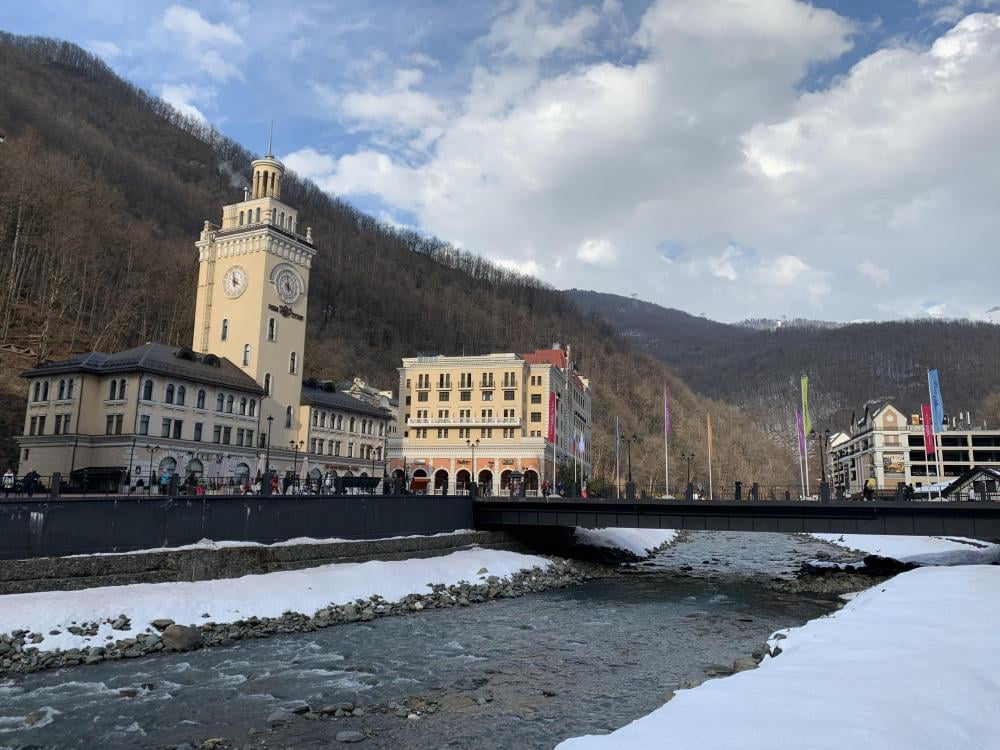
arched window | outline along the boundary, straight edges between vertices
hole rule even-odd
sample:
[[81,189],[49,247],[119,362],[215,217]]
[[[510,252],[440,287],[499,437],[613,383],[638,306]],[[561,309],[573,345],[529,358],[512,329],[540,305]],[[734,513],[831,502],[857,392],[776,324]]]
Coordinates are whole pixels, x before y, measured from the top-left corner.
[[142,399],[147,401],[151,401],[153,397],[153,384],[152,380],[148,379],[144,381]]
[[275,341],[276,335],[276,321],[273,317],[268,319],[267,338],[270,341]]
[[289,374],[296,374],[297,370],[297,352],[291,352],[289,356]]
[[117,400],[117,380],[110,380],[109,387],[108,400]]
[[343,419],[342,415],[338,414],[336,418],[336,429],[338,430],[342,430],[343,428]]
[[72,399],[74,395],[75,380],[71,378],[68,382],[67,395],[67,399]]
[[249,343],[246,343],[243,348],[243,366],[248,366],[250,363],[251,347]]
[[313,427],[319,426],[319,413],[315,410],[313,410],[311,416],[311,423]]
[[271,373],[266,373],[264,377],[263,387],[264,389],[265,395],[269,396],[272,395],[271,390]]
[[41,385],[40,381],[35,381],[33,391],[32,401],[36,401],[36,402],[40,400],[40,391]]
[[356,426],[356,421],[354,417],[351,417],[349,423],[349,431],[351,432],[355,432]]
[[185,405],[186,395],[186,387],[182,385],[178,387],[176,393],[176,403],[181,406]]
[[228,319],[223,319],[221,327],[221,335],[220,337],[222,341],[228,340]]
[[290,429],[292,426],[292,407],[287,405],[286,410],[285,421],[285,425],[286,429]]
[[261,212],[260,214],[261,209],[258,207],[256,210],[256,223],[260,223],[261,219]]
[[284,211],[280,212],[279,225],[280,227],[284,228],[285,224],[285,216]]
[[325,428],[326,427],[327,417],[327,413],[325,412],[321,412],[320,415],[320,426]]
[[255,416],[256,406],[256,399],[250,399],[249,404],[249,409],[248,411],[250,417]]
[[199,409],[204,409],[206,400],[206,393],[204,389],[199,389],[196,399],[196,407]]
[[226,398],[226,413],[234,413],[234,396],[230,394]]
[[65,380],[61,379],[58,386],[58,400],[65,400]]
[[218,392],[216,400],[216,411],[221,413],[224,409],[224,405],[225,399],[224,394]]
[[380,422],[378,432],[379,436],[384,436],[384,432],[385,424],[386,423]]
[[241,397],[239,404],[239,415],[247,415],[247,406],[248,402],[246,397]]
[[48,401],[49,397],[49,381],[44,381],[42,389],[42,401]]
[[244,223],[244,211],[240,211],[239,214],[239,224],[241,227]]
[[126,380],[123,378],[119,380],[118,391],[118,398],[123,400],[126,396]]
[[172,384],[167,384],[165,391],[165,403],[170,404],[174,403],[175,390],[175,386]]

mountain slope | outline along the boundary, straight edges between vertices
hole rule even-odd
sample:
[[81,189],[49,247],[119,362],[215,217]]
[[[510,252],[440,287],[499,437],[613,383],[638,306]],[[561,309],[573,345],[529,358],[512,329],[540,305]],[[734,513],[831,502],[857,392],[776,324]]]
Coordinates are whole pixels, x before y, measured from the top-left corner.
[[991,394],[1000,390],[1000,327],[986,323],[933,321],[929,320],[855,324],[818,328],[783,326],[771,331],[719,323],[633,299],[591,291],[571,290],[566,295],[585,311],[611,324],[642,350],[671,366],[697,392],[747,409],[774,435],[793,436],[794,412],[799,402],[799,378],[803,373],[810,376],[810,403],[814,424],[820,428],[844,429],[853,411],[860,411],[865,403],[890,398],[907,413],[915,413],[927,399],[926,369],[939,369],[946,409],[953,413],[969,411],[981,419],[992,419]]
[[[115,350],[154,340],[173,344],[190,343],[196,273],[194,242],[205,219],[217,221],[221,206],[239,197],[252,154],[204,124],[190,120],[114,75],[101,61],[73,45],[53,40],[0,35],[0,128],[8,136],[0,160],[0,343],[29,346],[41,358],[57,358],[92,348]],[[283,183],[283,199],[298,208],[301,222],[312,227],[318,251],[311,278],[305,364],[308,372],[338,379],[358,374],[380,386],[395,389],[400,357],[423,352],[448,354],[530,350],[557,341],[572,344],[580,367],[594,382],[594,475],[612,474],[614,417],[620,417],[624,431],[642,438],[632,455],[638,481],[662,474],[662,383],[670,383],[675,402],[675,449],[704,455],[705,413],[710,412],[716,425],[717,477],[780,483],[791,477],[789,452],[769,442],[739,410],[695,395],[663,365],[637,350],[605,323],[580,313],[565,295],[435,239],[392,230],[289,173]],[[8,456],[23,413],[23,386],[15,375],[33,360],[0,351],[0,411]]]

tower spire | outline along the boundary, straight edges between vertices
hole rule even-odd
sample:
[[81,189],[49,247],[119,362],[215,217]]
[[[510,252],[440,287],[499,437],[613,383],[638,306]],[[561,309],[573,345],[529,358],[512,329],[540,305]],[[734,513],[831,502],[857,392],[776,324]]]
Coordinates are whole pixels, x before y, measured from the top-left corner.
[[273,158],[272,147],[273,121],[272,118],[269,128],[268,143],[267,150],[266,155],[265,153],[266,158]]

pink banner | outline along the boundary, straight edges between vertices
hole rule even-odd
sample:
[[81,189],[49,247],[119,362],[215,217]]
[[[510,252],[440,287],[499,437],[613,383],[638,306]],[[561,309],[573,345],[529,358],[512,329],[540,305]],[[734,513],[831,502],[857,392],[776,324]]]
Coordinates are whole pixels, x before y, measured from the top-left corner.
[[664,384],[664,437],[665,441],[668,441],[671,430],[671,418],[669,398],[669,390],[667,384]]
[[806,446],[802,411],[796,411],[796,420],[798,443],[800,457],[806,457]]
[[932,410],[930,404],[922,404],[921,409],[922,419],[924,434],[924,442],[925,452],[927,456],[932,456],[936,453],[934,436]]
[[551,443],[556,443],[556,395],[554,391],[550,392],[549,407],[549,412],[548,419],[549,419],[547,440]]

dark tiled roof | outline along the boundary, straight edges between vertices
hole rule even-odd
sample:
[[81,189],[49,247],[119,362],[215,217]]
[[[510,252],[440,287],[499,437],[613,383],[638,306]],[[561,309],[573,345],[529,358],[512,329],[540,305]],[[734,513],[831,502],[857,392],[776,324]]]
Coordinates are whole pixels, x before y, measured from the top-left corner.
[[256,393],[264,393],[256,381],[227,359],[209,354],[198,354],[185,347],[176,347],[155,343],[148,343],[135,348],[112,354],[92,352],[56,362],[41,364],[23,373],[22,377],[35,377],[74,372],[91,372],[101,374],[132,372],[147,372],[214,385],[219,385]]
[[388,419],[391,415],[387,410],[371,405],[346,393],[334,390],[332,384],[316,384],[306,381],[302,385],[301,404],[323,406]]

